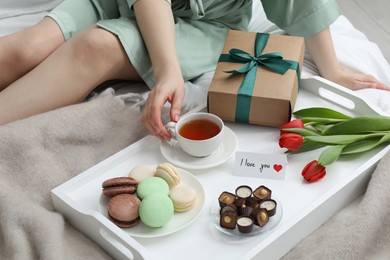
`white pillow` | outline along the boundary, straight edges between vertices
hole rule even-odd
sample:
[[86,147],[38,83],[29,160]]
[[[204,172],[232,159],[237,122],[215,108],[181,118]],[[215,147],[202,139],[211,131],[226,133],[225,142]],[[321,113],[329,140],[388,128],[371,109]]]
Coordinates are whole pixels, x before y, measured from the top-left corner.
[[22,15],[29,14],[33,14],[41,12],[50,11],[64,0],[0,0],[0,19],[3,19]]

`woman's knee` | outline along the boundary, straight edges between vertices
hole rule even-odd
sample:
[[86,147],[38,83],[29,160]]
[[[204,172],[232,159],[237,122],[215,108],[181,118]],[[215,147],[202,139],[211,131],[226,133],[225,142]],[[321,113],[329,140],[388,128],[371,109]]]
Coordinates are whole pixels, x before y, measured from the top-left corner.
[[74,36],[67,44],[67,50],[66,55],[70,55],[72,62],[75,64],[86,70],[99,73],[102,79],[107,80],[113,79],[136,80],[140,80],[138,73],[132,65],[120,41],[116,35],[106,30],[96,26],[94,26]]
[[1,52],[0,58],[11,64],[19,64],[20,67],[34,67],[47,57],[64,42],[61,31],[52,19],[45,18],[45,19],[34,26],[23,31],[17,32],[13,34],[5,36],[0,40],[0,46]]
[[30,71],[45,59],[64,42],[64,39],[61,31],[55,22],[52,19],[46,18],[36,25],[25,30],[1,37],[0,40],[0,91]]
[[98,62],[104,61],[104,63],[114,62],[119,59],[123,59],[122,48],[120,43],[116,36],[110,32],[101,28],[97,27],[92,27],[74,37],[69,44],[71,47],[75,59],[82,62],[92,63],[96,63],[101,64]]

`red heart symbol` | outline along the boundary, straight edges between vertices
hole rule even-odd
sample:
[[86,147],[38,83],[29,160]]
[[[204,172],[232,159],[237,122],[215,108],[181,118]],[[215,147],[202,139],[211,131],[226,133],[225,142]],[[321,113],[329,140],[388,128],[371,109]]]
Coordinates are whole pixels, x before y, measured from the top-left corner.
[[274,170],[278,172],[282,170],[283,166],[279,164],[274,164],[273,169],[274,167]]

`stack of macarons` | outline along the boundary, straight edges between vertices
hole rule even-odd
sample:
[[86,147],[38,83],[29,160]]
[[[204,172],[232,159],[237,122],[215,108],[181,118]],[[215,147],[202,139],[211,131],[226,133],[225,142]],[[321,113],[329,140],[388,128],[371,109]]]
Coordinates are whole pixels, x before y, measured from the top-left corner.
[[137,189],[137,196],[141,199],[141,203],[139,209],[139,214],[141,219],[144,224],[150,227],[161,227],[168,223],[172,217],[174,213],[174,207],[172,202],[169,196],[169,187],[167,183],[162,178],[156,177],[148,177],[140,182]]
[[163,226],[168,223],[173,216],[175,212],[184,212],[190,210],[196,205],[197,197],[196,191],[191,187],[181,183],[181,175],[178,169],[170,163],[164,162],[155,167],[148,165],[139,165],[134,167],[129,173],[129,177],[118,177],[106,180],[102,185],[104,195],[110,197],[108,208],[108,213],[109,217],[114,223],[120,227],[129,227],[133,226],[141,221],[147,226],[155,228]]
[[163,163],[158,165],[156,171],[156,176],[161,178],[165,180],[168,184],[170,189],[169,193],[169,197],[170,197],[173,203],[175,211],[179,212],[183,212],[187,211],[191,209],[196,205],[197,197],[196,191],[191,187],[187,185],[180,183],[181,177],[179,171],[172,165],[168,163]]
[[110,198],[108,205],[108,215],[112,222],[118,226],[124,228],[132,227],[140,222],[140,219],[138,211],[141,201],[136,195],[136,191],[138,183],[135,179],[128,177],[117,177],[106,180],[102,184],[102,191],[104,195]]

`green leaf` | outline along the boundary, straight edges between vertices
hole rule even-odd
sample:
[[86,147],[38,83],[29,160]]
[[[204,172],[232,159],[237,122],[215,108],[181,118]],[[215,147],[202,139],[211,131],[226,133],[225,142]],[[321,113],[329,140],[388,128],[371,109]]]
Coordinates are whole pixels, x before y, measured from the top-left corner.
[[306,136],[305,139],[315,142],[321,143],[323,144],[330,145],[347,144],[359,141],[364,139],[367,138],[367,135],[333,135],[329,136]]
[[377,142],[379,141],[379,138],[375,138],[377,139],[373,139],[363,140],[358,142],[352,143],[346,146],[343,151],[342,154],[352,154],[364,152],[368,151],[376,147],[381,143]]
[[389,142],[390,142],[390,132],[386,134],[381,138],[376,138],[364,140],[358,142],[352,143],[346,146],[343,151],[342,154],[351,154],[365,152],[370,150],[384,143]]
[[302,117],[302,122],[305,124],[314,124],[318,123],[327,124],[333,124],[346,121],[348,119],[334,119],[330,118],[314,117]]
[[384,131],[390,131],[390,117],[383,116],[377,115],[372,115],[370,116],[364,116],[353,118],[347,121],[336,124],[331,127],[327,129],[322,133],[325,135],[332,135],[353,134],[361,134],[373,132]]
[[285,129],[281,129],[285,132],[289,132],[301,134],[303,136],[308,136],[319,135],[319,134],[309,129],[305,128],[283,128]]
[[292,153],[296,154],[297,153],[301,153],[317,149],[325,146],[324,144],[318,143],[313,142],[309,140],[305,140],[300,149],[296,151],[292,151],[288,150],[287,153]]
[[332,146],[328,148],[322,152],[318,159],[318,163],[325,166],[325,165],[329,165],[331,164],[338,159],[345,145],[335,145],[337,146]]
[[390,141],[390,131],[384,135],[380,141],[382,143]]
[[320,132],[322,132],[329,127],[329,125],[319,124],[313,124],[309,126],[311,127],[317,131]]
[[351,117],[334,110],[328,108],[318,107],[311,107],[313,108],[308,108],[299,110],[294,112],[293,115],[299,118],[310,117],[326,118],[337,119],[350,119]]

